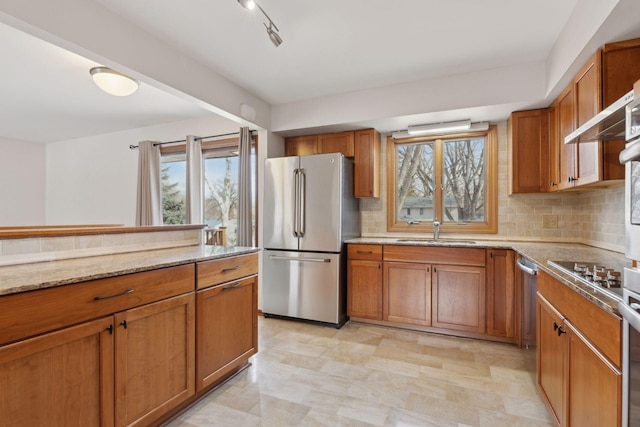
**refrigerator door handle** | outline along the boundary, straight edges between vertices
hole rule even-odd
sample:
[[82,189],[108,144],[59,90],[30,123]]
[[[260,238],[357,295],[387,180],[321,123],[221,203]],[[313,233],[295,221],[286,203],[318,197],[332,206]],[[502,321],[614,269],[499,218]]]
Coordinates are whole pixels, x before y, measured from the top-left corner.
[[299,203],[299,169],[295,169],[293,173],[293,183],[294,187],[293,194],[294,192],[293,203],[293,234],[295,237],[299,237]]
[[326,258],[311,258],[291,257],[274,255],[270,255],[269,258],[272,260],[279,260],[296,261],[313,262],[326,263],[330,263],[332,259]]
[[306,189],[306,177],[304,169],[299,169],[300,181],[299,188],[300,194],[300,203],[299,212],[300,216],[299,221],[299,230],[298,228],[299,237],[304,237],[306,225],[305,222]]

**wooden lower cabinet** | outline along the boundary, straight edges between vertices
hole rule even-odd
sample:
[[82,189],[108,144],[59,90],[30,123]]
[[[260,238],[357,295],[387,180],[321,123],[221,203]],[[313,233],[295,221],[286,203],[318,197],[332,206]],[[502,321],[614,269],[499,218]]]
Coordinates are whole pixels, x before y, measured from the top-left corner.
[[194,292],[132,309],[115,315],[115,330],[116,348],[115,377],[116,397],[115,402],[116,426],[146,425],[172,409],[195,393],[195,297]]
[[431,266],[427,264],[394,262],[384,262],[383,297],[383,320],[418,325],[431,326]]
[[348,286],[347,293],[347,316],[362,318],[377,320],[382,320],[383,316],[383,281],[382,262],[366,260],[350,259],[347,265],[347,277]]
[[486,311],[486,332],[490,335],[509,338],[515,338],[518,327],[516,320],[515,254],[512,250],[506,249],[489,249],[487,258]]
[[542,295],[538,294],[537,305],[538,327],[537,360],[537,383],[543,399],[553,415],[557,425],[565,427],[595,426],[602,427],[618,427],[621,422],[621,393],[622,377],[620,369],[616,366],[579,330],[549,302]]
[[485,268],[472,266],[432,265],[432,326],[454,330],[478,333],[484,333],[486,312],[485,297]]
[[618,427],[621,423],[621,395],[622,377],[621,372],[596,349],[568,320],[566,324],[568,345],[568,362],[567,383],[568,393],[567,426],[585,426],[592,425],[600,427]]
[[113,323],[114,317],[110,316],[0,347],[0,426],[48,426],[52,427],[81,426],[113,426],[114,420],[113,398],[114,394],[113,370],[114,364],[114,340],[109,328]]
[[558,426],[564,419],[564,376],[566,357],[564,337],[558,335],[558,329],[562,324],[564,319],[560,313],[544,299],[539,296],[537,300],[537,381],[538,387]]
[[197,365],[196,374],[198,391],[212,385],[244,364],[248,358],[257,352],[257,276],[254,275],[240,280],[225,283],[201,290],[197,292]]

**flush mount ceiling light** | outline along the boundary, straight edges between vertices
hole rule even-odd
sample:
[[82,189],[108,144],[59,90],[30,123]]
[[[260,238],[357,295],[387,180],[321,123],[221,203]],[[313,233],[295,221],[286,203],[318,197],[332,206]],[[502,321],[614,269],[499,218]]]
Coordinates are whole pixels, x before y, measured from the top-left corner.
[[279,29],[275,24],[270,18],[261,6],[253,0],[237,0],[243,7],[247,9],[252,10],[256,7],[262,12],[269,22],[269,25],[263,23],[267,31],[267,33],[272,43],[273,43],[277,48],[283,41],[279,34],[278,35]]
[[138,81],[126,75],[106,67],[95,67],[90,69],[90,73],[94,82],[100,89],[109,94],[116,96],[127,96],[133,94],[138,89],[139,85]]

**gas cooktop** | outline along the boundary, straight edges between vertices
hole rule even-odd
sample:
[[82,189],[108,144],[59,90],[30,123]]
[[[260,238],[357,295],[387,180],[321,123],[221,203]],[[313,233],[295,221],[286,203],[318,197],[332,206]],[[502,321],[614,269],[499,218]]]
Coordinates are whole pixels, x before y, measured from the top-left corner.
[[548,264],[569,275],[578,281],[620,301],[622,300],[622,277],[621,273],[610,268],[603,266],[596,262],[555,261],[549,260]]

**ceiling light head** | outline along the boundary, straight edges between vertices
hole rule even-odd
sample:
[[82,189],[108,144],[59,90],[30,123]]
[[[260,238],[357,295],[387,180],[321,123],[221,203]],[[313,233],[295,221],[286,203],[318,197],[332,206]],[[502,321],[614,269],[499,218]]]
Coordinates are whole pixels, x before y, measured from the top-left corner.
[[[266,25],[266,23],[264,24],[267,30],[268,35],[273,44],[277,47],[284,41],[282,39],[277,32],[278,30],[271,20],[269,26]],[[275,27],[275,32],[274,30]]]
[[256,4],[254,0],[238,0],[238,1],[243,7],[247,9],[252,10],[255,8]]
[[431,124],[408,126],[407,134],[412,135],[419,135],[430,134],[449,133],[459,131],[463,131],[471,129],[471,120],[462,120],[460,121],[444,122]]
[[102,90],[110,95],[119,96],[127,96],[133,94],[138,89],[139,85],[138,81],[126,75],[106,67],[95,67],[90,69],[90,73],[95,84]]

